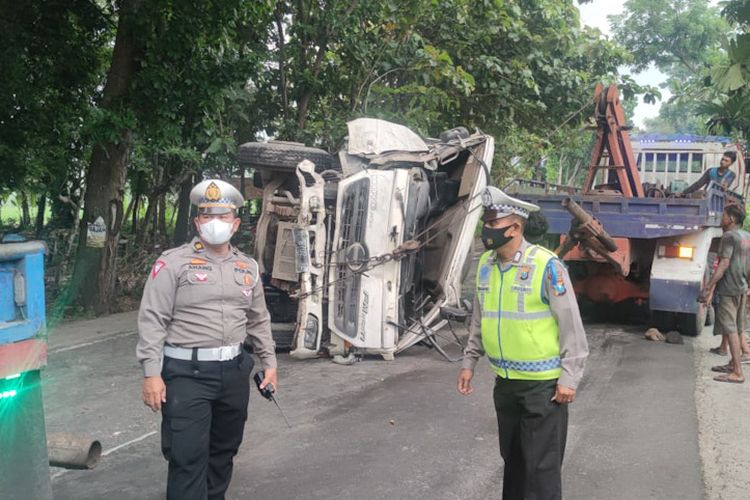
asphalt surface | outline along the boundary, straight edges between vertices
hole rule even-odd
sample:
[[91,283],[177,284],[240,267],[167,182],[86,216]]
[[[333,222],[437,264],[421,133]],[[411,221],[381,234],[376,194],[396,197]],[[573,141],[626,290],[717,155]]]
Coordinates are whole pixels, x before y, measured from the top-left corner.
[[[498,498],[502,489],[502,463],[498,452],[496,421],[491,401],[492,373],[484,360],[477,369],[475,394],[465,398],[454,390],[458,366],[445,361],[434,351],[417,345],[390,363],[374,358],[343,367],[326,360],[297,361],[281,354],[279,399],[294,428],[288,430],[273,404],[252,393],[244,443],[235,461],[235,472],[228,498],[279,499],[475,499]],[[570,430],[564,470],[565,499],[703,499],[703,488],[695,400],[695,374],[692,344],[674,345],[644,341],[641,327],[626,328],[589,323],[590,359],[577,401],[571,406]],[[68,471],[50,468],[55,499],[163,499],[167,465],[160,453],[159,418],[140,402],[140,371],[134,359],[135,335],[117,325],[128,325],[128,316],[118,316],[109,334],[96,323],[52,333],[49,365],[44,374],[44,395],[48,432],[72,432],[101,440],[105,456],[93,471]]]

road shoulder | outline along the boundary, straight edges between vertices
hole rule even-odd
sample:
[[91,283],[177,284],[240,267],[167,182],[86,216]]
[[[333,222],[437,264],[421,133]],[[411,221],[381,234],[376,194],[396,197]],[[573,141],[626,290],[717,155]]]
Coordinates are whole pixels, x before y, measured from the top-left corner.
[[[728,362],[728,357],[717,355],[709,352],[710,348],[719,344],[720,338],[711,335],[711,329],[707,329],[695,339],[694,347],[696,372],[696,384],[695,395],[698,418],[699,444],[702,463],[705,498],[713,500],[748,498],[750,490],[750,454],[746,450],[750,449],[750,381],[740,385],[716,382],[712,379],[717,374],[711,371],[710,367]],[[746,378],[750,378],[750,365],[743,365]]]

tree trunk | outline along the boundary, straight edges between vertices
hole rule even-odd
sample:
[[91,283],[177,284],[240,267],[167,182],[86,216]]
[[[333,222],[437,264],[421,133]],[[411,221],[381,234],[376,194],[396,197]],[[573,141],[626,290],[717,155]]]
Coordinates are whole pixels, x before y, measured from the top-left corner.
[[140,247],[146,243],[150,225],[153,225],[154,218],[156,207],[155,199],[153,195],[147,197],[147,205],[146,212],[143,219],[138,233],[136,237],[137,242]]
[[165,245],[167,241],[166,209],[166,193],[160,193],[158,200],[158,226],[157,237],[155,243],[161,246]]
[[39,195],[37,206],[37,212],[36,216],[35,227],[36,237],[39,238],[44,228],[44,223],[45,217],[47,196],[45,192]]
[[21,207],[22,211],[20,225],[23,228],[27,228],[30,226],[31,222],[29,203],[28,196],[24,190],[20,192],[21,203]]
[[281,92],[282,102],[282,117],[285,126],[288,114],[289,102],[287,90],[286,71],[285,39],[283,27],[283,22],[284,14],[281,8],[283,3],[279,2],[274,12],[275,22],[276,20],[278,50],[279,56],[278,60],[279,70],[279,87]]
[[177,246],[187,242],[189,238],[190,214],[191,203],[189,197],[194,181],[194,176],[189,176],[186,180],[182,182],[179,195],[177,217],[174,236],[174,244]]
[[127,221],[131,216],[135,203],[135,199],[136,198],[132,197],[131,198],[126,209],[125,210],[123,218],[123,221]]
[[[126,163],[131,144],[131,131],[124,128],[117,131],[118,140],[94,145],[90,164],[86,177],[86,195],[84,201],[84,216],[82,222],[71,290],[84,308],[91,309],[98,315],[107,313],[114,302],[116,278],[116,260],[123,213],[123,193],[126,177]],[[138,21],[138,10],[141,0],[120,0],[119,5],[119,18],[111,65],[107,77],[99,108],[119,112],[129,107],[129,90],[137,72],[137,60],[140,49],[136,28]],[[106,228],[104,247],[87,246],[87,226],[101,217]]]
[[139,191],[134,197],[134,205],[132,215],[131,232],[134,236],[137,235],[138,216],[140,209],[141,194]]

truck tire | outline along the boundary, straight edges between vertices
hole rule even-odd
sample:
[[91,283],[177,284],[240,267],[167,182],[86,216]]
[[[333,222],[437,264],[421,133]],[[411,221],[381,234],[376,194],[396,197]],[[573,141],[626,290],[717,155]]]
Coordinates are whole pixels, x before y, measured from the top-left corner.
[[651,310],[651,325],[656,328],[662,332],[666,332],[674,329],[675,323],[675,313],[666,311]]
[[239,146],[238,162],[243,166],[258,169],[272,169],[278,171],[286,171],[293,172],[301,161],[306,159],[314,163],[318,172],[331,169],[340,170],[338,163],[333,156],[321,149],[308,147],[298,143],[279,141],[271,141],[267,142],[250,142]]
[[707,316],[707,307],[703,304],[699,304],[699,309],[697,313],[677,313],[677,328],[683,335],[692,336],[697,336],[702,332],[706,324]]

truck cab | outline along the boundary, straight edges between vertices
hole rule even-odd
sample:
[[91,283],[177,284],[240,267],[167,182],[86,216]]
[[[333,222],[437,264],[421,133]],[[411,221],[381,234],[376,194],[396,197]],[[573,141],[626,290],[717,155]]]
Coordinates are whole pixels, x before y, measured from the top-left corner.
[[277,347],[291,347],[290,356],[301,359],[330,355],[337,361],[348,362],[354,355],[377,354],[388,360],[419,341],[432,339],[433,332],[447,325],[446,315],[470,314],[463,302],[461,290],[465,267],[480,214],[480,196],[488,179],[494,151],[494,138],[480,132],[471,133],[463,128],[448,130],[436,138],[423,138],[405,126],[376,119],[360,118],[348,123],[346,140],[337,155],[300,144],[275,141],[248,143],[239,147],[240,164],[255,171],[255,184],[263,190],[263,200],[257,226],[254,257],[258,260]]
[[644,184],[650,184],[668,192],[680,192],[699,179],[706,170],[718,166],[724,151],[737,151],[737,161],[730,166],[736,177],[728,190],[746,195],[746,165],[742,147],[730,137],[681,134],[642,134],[631,137],[633,150],[641,179]]

